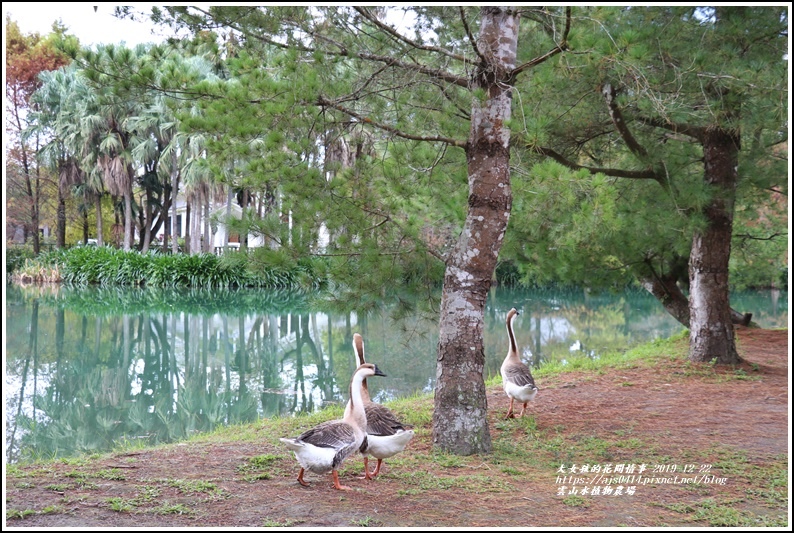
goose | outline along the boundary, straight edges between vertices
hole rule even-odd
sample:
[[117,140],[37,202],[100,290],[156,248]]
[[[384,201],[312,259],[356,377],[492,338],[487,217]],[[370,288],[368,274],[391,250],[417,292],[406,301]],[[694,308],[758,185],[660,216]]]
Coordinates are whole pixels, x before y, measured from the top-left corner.
[[301,466],[297,479],[302,486],[310,486],[303,478],[305,470],[320,474],[331,472],[335,488],[341,490],[353,490],[339,483],[338,470],[345,459],[358,450],[364,450],[367,442],[367,420],[362,398],[362,382],[369,376],[386,376],[375,364],[361,364],[353,374],[350,387],[350,399],[341,420],[326,421],[304,432],[299,437],[278,439],[292,451]]
[[509,337],[509,349],[500,369],[505,393],[510,397],[510,404],[508,412],[505,418],[514,418],[513,407],[515,401],[523,402],[523,407],[519,416],[523,417],[528,401],[533,400],[538,391],[528,366],[519,359],[516,341],[513,329],[513,320],[520,313],[513,307],[507,314],[506,324]]
[[[414,431],[400,422],[391,410],[380,404],[371,401],[368,391],[367,380],[363,379],[361,387],[362,391],[362,397],[367,419],[367,443],[361,450],[364,457],[364,478],[368,480],[374,479],[379,473],[381,468],[383,459],[388,458],[402,451],[414,435]],[[356,332],[353,339],[353,346],[358,358],[359,365],[365,364],[363,341],[362,336]],[[377,465],[373,472],[369,472],[368,461],[369,455],[377,459]]]

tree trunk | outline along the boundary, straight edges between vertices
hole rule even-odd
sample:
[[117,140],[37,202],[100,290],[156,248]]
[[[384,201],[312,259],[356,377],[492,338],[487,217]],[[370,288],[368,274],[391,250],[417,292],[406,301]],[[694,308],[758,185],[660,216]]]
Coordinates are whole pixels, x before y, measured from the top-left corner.
[[[25,170],[25,175],[27,192],[30,202],[30,234],[32,241],[34,254],[38,256],[41,249],[41,243],[39,231],[40,213],[39,209],[40,205],[39,199],[40,195],[40,188],[39,171],[37,167],[36,172],[36,177],[31,179],[29,166],[28,168],[26,155],[23,149],[23,162]],[[27,243],[27,235],[25,240]]]
[[201,254],[203,251],[201,240],[201,222],[202,210],[201,191],[199,190],[193,195],[191,203],[194,207],[190,210],[193,214],[191,224],[191,249],[190,254],[195,255]]
[[123,251],[130,251],[133,243],[133,221],[132,196],[133,196],[132,185],[134,178],[132,168],[128,164],[127,169],[127,179],[124,188],[124,203],[125,207],[124,220],[124,234]]
[[213,238],[210,221],[210,194],[209,188],[204,196],[204,215],[202,236],[203,251],[206,253],[210,253],[214,252],[213,247]]
[[234,195],[231,185],[228,185],[228,188],[226,204],[226,216],[224,236],[223,243],[224,253],[228,247],[229,243],[229,224],[231,220],[231,214],[232,202]]
[[[249,190],[244,187],[242,197],[242,217],[245,218],[246,217],[247,209],[249,202]],[[248,246],[248,231],[246,231],[241,233],[239,237],[240,245],[240,250],[243,251],[247,250]]]
[[96,221],[97,231],[97,243],[99,247],[104,245],[103,231],[102,210],[101,208],[102,198],[101,194],[97,194],[95,200]]
[[171,210],[172,214],[171,218],[173,243],[172,244],[172,253],[178,253],[178,239],[180,236],[177,230],[177,219],[178,213],[177,208],[177,204],[179,181],[179,172],[177,169],[178,160],[175,151],[172,154],[172,161],[173,169],[171,173],[172,206]]
[[468,211],[463,229],[447,261],[442,294],[439,342],[437,350],[437,370],[433,420],[433,442],[435,447],[460,455],[491,452],[492,447],[487,418],[487,402],[483,374],[485,358],[483,338],[485,304],[509,217],[512,201],[509,168],[509,130],[505,125],[511,114],[512,86],[507,74],[515,67],[518,27],[518,14],[510,8],[488,6],[481,8],[481,28],[478,46],[487,63],[479,66],[472,81],[476,87],[484,89],[486,100],[473,99],[470,133],[467,148],[469,187]]
[[83,243],[86,244],[88,243],[89,235],[89,231],[88,212],[87,208],[82,211],[83,239]]
[[167,253],[171,236],[171,223],[168,222],[172,202],[175,203],[175,199],[173,197],[171,186],[169,181],[164,188],[165,190],[163,203],[161,208],[160,221],[166,221],[163,225],[163,240],[161,248],[162,253]]
[[705,230],[694,235],[689,265],[690,287],[690,344],[689,359],[696,362],[708,362],[715,359],[720,364],[737,364],[741,361],[736,349],[729,297],[728,270],[731,248],[733,206],[738,178],[738,153],[740,140],[738,135],[717,127],[706,129],[703,140],[705,171],[704,179],[713,189],[713,198],[704,211],[709,224]]
[[151,244],[152,231],[152,227],[154,215],[152,207],[153,200],[150,189],[148,187],[145,192],[146,196],[146,203],[143,207],[144,219],[142,226],[141,237],[142,242],[141,247],[141,253],[147,253]]
[[56,233],[56,241],[57,247],[61,249],[65,248],[66,218],[66,213],[65,198],[59,187],[58,195]]
[[[686,328],[690,328],[690,321],[689,300],[676,283],[676,280],[668,277],[659,278],[645,277],[637,277],[643,287],[657,299],[668,313]],[[741,313],[731,308],[730,311],[732,323],[747,326],[749,325],[752,318],[752,313]]]
[[674,277],[666,276],[661,277],[646,277],[638,278],[643,287],[658,300],[669,314],[685,327],[689,327],[690,319],[689,300],[679,288]]
[[186,200],[186,211],[184,224],[185,230],[185,237],[184,239],[186,251],[184,252],[189,254],[192,253],[191,246],[192,245],[191,228],[192,219],[191,212],[191,202],[188,197]]

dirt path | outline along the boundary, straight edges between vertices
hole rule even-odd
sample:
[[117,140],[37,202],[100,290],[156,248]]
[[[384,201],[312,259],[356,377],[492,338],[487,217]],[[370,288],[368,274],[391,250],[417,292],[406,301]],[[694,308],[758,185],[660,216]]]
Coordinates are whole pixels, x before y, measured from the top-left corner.
[[[6,479],[7,526],[18,528],[60,527],[301,526],[459,527],[630,526],[781,525],[788,524],[785,473],[788,469],[788,331],[739,328],[739,348],[746,362],[737,368],[721,369],[669,360],[649,369],[629,368],[601,374],[568,373],[546,380],[532,409],[533,421],[502,420],[508,402],[500,388],[489,389],[490,427],[495,446],[510,446],[513,441],[537,451],[538,463],[498,464],[490,457],[441,457],[431,454],[429,427],[421,429],[401,457],[388,460],[378,481],[369,482],[355,478],[362,468],[360,459],[347,462],[341,480],[355,489],[350,492],[335,491],[326,477],[307,475],[312,487],[300,487],[295,480],[297,469],[294,459],[275,444],[201,442],[117,455],[97,466],[58,462],[43,470],[27,466]],[[571,475],[591,484],[597,473],[569,472],[572,465],[634,467],[633,477],[609,485],[611,490],[621,486],[624,494],[599,494],[572,492]],[[668,484],[676,475],[693,483]],[[603,490],[605,481],[595,482]]]

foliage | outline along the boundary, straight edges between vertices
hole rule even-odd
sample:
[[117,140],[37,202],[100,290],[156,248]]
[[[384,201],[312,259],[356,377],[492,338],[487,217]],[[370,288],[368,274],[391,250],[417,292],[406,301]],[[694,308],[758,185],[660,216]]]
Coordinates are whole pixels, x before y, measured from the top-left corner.
[[[502,259],[514,259],[525,283],[555,281],[582,283],[593,287],[625,284],[629,279],[670,275],[686,286],[686,269],[693,235],[707,227],[704,210],[718,193],[704,177],[703,148],[690,134],[713,125],[741,132],[738,186],[735,199],[734,256],[730,268],[733,288],[779,283],[786,242],[787,147],[785,129],[785,10],[775,6],[752,8],[753,15],[732,9],[668,8],[628,9],[608,7],[582,8],[571,38],[571,49],[589,52],[570,54],[553,68],[539,70],[530,87],[523,87],[527,149],[515,175],[516,200]],[[739,98],[742,112],[734,117],[728,111]]]
[[59,44],[77,39],[65,35],[65,28],[61,25],[54,25],[52,33],[43,38],[37,33],[24,35],[17,24],[7,16],[5,23],[5,107],[4,111],[5,133],[10,141],[4,145],[6,166],[4,170],[6,221],[13,228],[22,226],[33,241],[34,251],[39,252],[39,227],[47,215],[55,215],[47,209],[47,201],[53,192],[48,173],[37,164],[35,151],[39,148],[40,138],[26,139],[23,134],[31,119],[31,97],[41,84],[39,73],[50,71],[68,63],[69,59],[59,49]]
[[752,203],[741,202],[737,205],[734,223],[730,268],[730,277],[732,290],[742,290],[746,288],[763,287],[787,288],[788,284],[788,263],[785,259],[789,250],[788,208],[787,187],[784,182],[783,187],[764,189],[742,183],[740,190],[742,197],[750,199]]
[[123,286],[174,287],[267,287],[281,289],[306,289],[317,288],[325,284],[321,261],[303,260],[294,265],[260,265],[255,273],[248,268],[248,256],[242,253],[220,257],[213,254],[164,254],[154,249],[144,254],[134,250],[125,251],[107,246],[97,247],[76,247],[43,253],[36,261],[37,265],[56,265],[65,283],[77,285]]
[[[169,48],[106,47],[94,52],[82,51],[61,32],[47,38],[54,48],[72,51],[81,76],[94,90],[96,99],[124,95],[131,115],[114,142],[129,134],[129,149],[117,155],[146,171],[135,184],[148,196],[145,202],[133,201],[133,211],[152,201],[155,211],[142,213],[155,224],[165,216],[155,209],[167,200],[168,176],[177,169],[184,173],[180,190],[190,194],[224,188],[242,202],[243,194],[266,199],[264,212],[249,210],[234,231],[262,235],[281,248],[252,253],[250,268],[277,285],[294,284],[300,256],[328,255],[321,267],[355,298],[366,294],[375,299],[394,279],[417,288],[440,283],[449,242],[462,228],[466,191],[465,154],[437,142],[420,142],[383,134],[366,127],[366,120],[385,119],[394,129],[407,128],[422,136],[438,131],[449,140],[466,138],[467,91],[454,86],[444,88],[445,99],[437,100],[435,89],[410,78],[381,78],[376,66],[353,62],[333,46],[319,44],[310,61],[298,61],[301,46],[266,44],[270,21],[281,20],[284,28],[304,25],[306,9],[278,7],[259,10],[225,6],[209,10],[217,25],[243,20],[239,35],[223,43],[216,33],[201,31]],[[531,147],[548,142],[565,155],[603,165],[640,167],[661,157],[679,192],[671,197],[655,182],[620,183],[614,179],[574,172],[537,159],[515,143],[513,177],[515,202],[495,279],[501,283],[582,283],[591,286],[626,286],[639,268],[662,271],[688,251],[690,234],[703,223],[694,213],[709,199],[708,191],[698,185],[697,150],[684,144],[671,151],[675,136],[653,136],[653,128],[645,127],[639,140],[652,149],[645,161],[633,161],[613,132],[605,130],[608,118],[601,94],[592,87],[608,79],[635,81],[638,91],[619,94],[620,105],[637,114],[647,113],[654,82],[663,86],[691,77],[674,54],[687,53],[700,65],[709,61],[688,44],[706,30],[705,11],[665,8],[626,10],[608,7],[580,9],[570,40],[577,53],[535,69],[530,85],[517,84],[513,125]],[[734,82],[726,75],[718,80],[744,95],[746,128],[759,134],[744,146],[743,173],[749,177],[739,189],[735,248],[739,256],[730,263],[735,288],[779,283],[785,236],[772,226],[747,231],[760,210],[772,204],[757,191],[775,184],[785,157],[768,158],[768,146],[783,133],[767,129],[769,123],[782,115],[773,86],[764,94],[748,80],[774,75],[780,65],[758,63],[755,57],[744,60],[750,68],[730,67]],[[416,27],[432,31],[440,43],[454,45],[460,12],[450,7],[415,7]],[[331,105],[315,106],[317,99],[336,92],[354,91],[355,81],[373,75],[369,94],[347,109],[361,116],[352,122]],[[681,21],[683,30],[661,53],[646,45],[658,24],[655,16]],[[156,18],[203,30],[208,19],[187,7],[156,11]],[[63,116],[64,125],[106,120],[86,102]],[[361,13],[339,9],[324,12],[339,23],[336,38],[349,38],[344,24],[362,25]],[[521,54],[530,55],[545,38],[522,24]],[[672,120],[686,118],[687,106],[671,97],[657,102]],[[555,13],[527,9],[521,16],[548,24]],[[87,145],[113,148],[110,136]],[[28,39],[9,30],[7,38],[23,44]],[[72,146],[73,152],[95,162],[98,153],[84,154]],[[162,284],[178,283],[161,270]],[[775,8],[759,8],[764,22]],[[327,247],[318,245],[324,233],[330,238]],[[772,221],[785,222],[784,208]],[[373,50],[385,46],[373,37]],[[769,172],[752,172],[761,163]],[[180,153],[175,168],[170,153]],[[475,21],[476,8],[466,11]],[[92,176],[98,169],[84,168]]]
[[27,260],[32,260],[35,256],[32,247],[28,246],[11,246],[7,245],[5,250],[6,260],[6,274],[10,275],[23,266]]

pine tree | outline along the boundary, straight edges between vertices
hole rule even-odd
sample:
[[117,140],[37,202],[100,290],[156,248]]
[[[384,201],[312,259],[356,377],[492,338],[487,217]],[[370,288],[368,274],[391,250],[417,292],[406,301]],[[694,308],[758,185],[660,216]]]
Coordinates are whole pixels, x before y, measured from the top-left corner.
[[[403,269],[429,253],[444,263],[433,444],[459,455],[491,451],[484,382],[483,311],[511,210],[510,161],[510,126],[515,82],[527,71],[565,50],[571,11],[501,7],[470,8],[442,6],[387,9],[356,7],[251,7],[171,8],[154,13],[157,19],[192,28],[198,34],[211,28],[222,28],[220,36],[240,43],[240,48],[228,62],[231,81],[218,89],[217,98],[206,102],[205,120],[196,126],[220,134],[209,148],[223,166],[243,158],[249,162],[247,179],[278,186],[282,214],[292,222],[287,233],[271,224],[272,237],[283,245],[279,255],[317,253],[321,226],[335,238],[327,250],[335,257],[355,257],[359,280],[372,271],[389,274],[389,262]],[[388,12],[413,16],[415,23],[407,30],[397,30],[386,19]],[[346,166],[322,152],[347,145],[356,147]],[[519,34],[529,39],[519,56]],[[435,221],[442,221],[447,228],[431,227]],[[526,14],[527,29],[518,23]]]
[[[577,56],[585,60],[568,71],[574,92],[560,91],[577,111],[564,113],[575,116],[563,122],[540,124],[541,135],[528,139],[532,150],[584,175],[598,173],[626,180],[648,182],[616,185],[623,196],[617,202],[636,198],[632,224],[613,224],[610,230],[634,236],[635,240],[608,235],[614,255],[663,303],[670,313],[690,328],[690,359],[697,361],[738,362],[732,323],[738,313],[732,312],[728,299],[728,276],[734,208],[741,169],[749,181],[767,187],[771,178],[780,186],[783,173],[771,173],[761,180],[750,170],[760,164],[772,170],[771,155],[785,125],[785,64],[787,12],[779,7],[699,9],[701,8],[594,9],[594,29],[585,37],[574,39],[575,45],[590,52]],[[665,226],[680,233],[684,241],[672,234],[665,238]],[[690,287],[688,300],[678,286],[682,281]],[[752,148],[742,145],[742,139],[755,138]],[[551,147],[551,138],[562,141]]]

